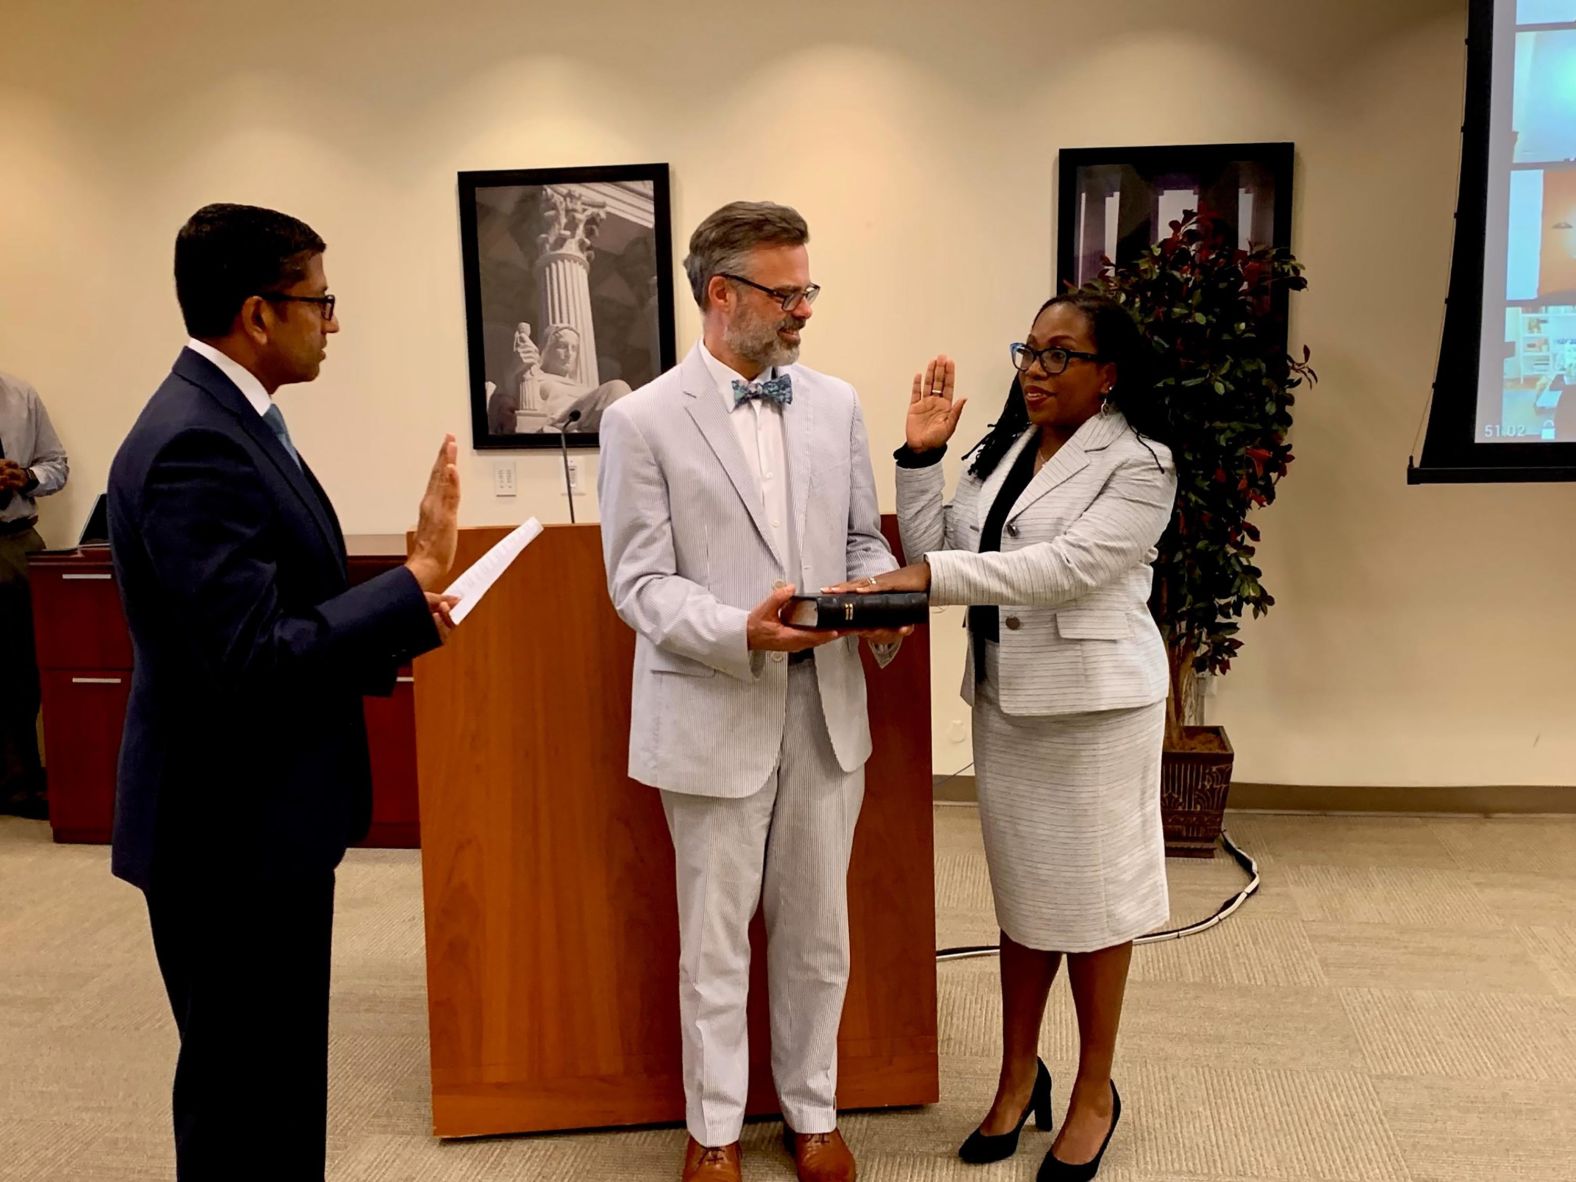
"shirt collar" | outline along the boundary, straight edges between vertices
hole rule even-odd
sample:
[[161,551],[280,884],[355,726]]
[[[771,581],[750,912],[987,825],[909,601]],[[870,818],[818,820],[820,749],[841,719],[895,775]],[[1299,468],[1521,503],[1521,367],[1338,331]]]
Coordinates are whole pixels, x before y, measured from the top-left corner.
[[239,390],[260,416],[266,415],[273,402],[257,377],[236,361],[212,346],[196,339],[188,339],[186,347],[214,364]]

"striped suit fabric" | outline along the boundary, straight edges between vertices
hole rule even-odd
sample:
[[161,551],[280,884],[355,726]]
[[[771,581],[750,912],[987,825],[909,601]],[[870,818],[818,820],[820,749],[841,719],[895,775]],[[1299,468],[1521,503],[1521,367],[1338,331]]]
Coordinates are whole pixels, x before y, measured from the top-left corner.
[[[739,1139],[748,1087],[747,1000],[750,953],[747,927],[759,903],[766,922],[774,1081],[786,1121],[799,1133],[821,1133],[836,1128],[837,1037],[850,965],[846,878],[871,746],[863,671],[855,637],[824,644],[803,664],[747,649],[748,612],[784,582],[809,590],[890,570],[897,565],[881,533],[866,432],[852,386],[799,365],[787,367],[794,398],[780,410],[789,489],[789,554],[774,539],[779,532],[730,418],[730,400],[697,348],[677,367],[611,406],[602,420],[599,484],[605,564],[613,606],[637,634],[628,767],[631,778],[659,788],[675,849],[680,938],[679,997],[687,1128],[702,1146],[726,1145]],[[876,652],[878,663],[890,662],[896,648]]]
[[1171,454],[1162,444],[1139,437],[1120,414],[1109,409],[1085,423],[1035,475],[1008,515],[1000,552],[978,552],[986,516],[1020,452],[1037,444],[1038,430],[1027,429],[986,480],[964,474],[952,503],[945,503],[941,465],[898,469],[898,515],[905,553],[927,557],[933,604],[999,604],[1000,641],[986,644],[984,685],[975,685],[972,648],[962,691],[973,707],[976,778],[989,867],[1000,927],[1016,942],[1032,948],[1081,953],[1120,944],[1163,922],[1168,912],[1159,790],[1168,666],[1161,637],[1147,609],[1156,544],[1170,519],[1177,484]]

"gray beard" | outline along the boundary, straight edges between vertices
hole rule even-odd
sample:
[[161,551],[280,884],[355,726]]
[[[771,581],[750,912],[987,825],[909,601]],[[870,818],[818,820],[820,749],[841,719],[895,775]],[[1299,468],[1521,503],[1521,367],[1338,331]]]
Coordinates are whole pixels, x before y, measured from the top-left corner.
[[724,335],[724,339],[730,348],[741,357],[760,367],[764,370],[794,364],[799,357],[800,347],[787,345],[776,335],[781,324],[730,326]]

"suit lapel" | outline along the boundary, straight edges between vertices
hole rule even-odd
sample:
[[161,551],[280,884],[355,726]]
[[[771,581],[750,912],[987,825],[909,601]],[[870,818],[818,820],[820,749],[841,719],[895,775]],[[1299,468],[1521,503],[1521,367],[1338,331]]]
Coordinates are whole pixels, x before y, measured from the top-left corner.
[[803,541],[812,472],[813,449],[812,444],[814,399],[808,396],[799,374],[794,374],[795,388],[793,400],[781,410],[792,502],[794,538],[799,546],[799,554],[803,554]]
[[348,573],[348,556],[342,528],[331,501],[313,472],[303,458],[301,471],[314,493],[319,505],[331,528],[336,555],[340,560],[341,567]]
[[234,383],[207,359],[188,349],[183,349],[173,370],[204,390],[235,417],[244,433],[250,436],[300,502],[302,507],[315,524],[330,553],[343,565],[344,544],[340,541],[336,522],[332,520],[326,506],[326,499],[304,469],[293,461],[277,437]]
[[1023,513],[1034,503],[1089,465],[1091,452],[1104,451],[1128,428],[1125,418],[1113,409],[1107,413],[1098,414],[1083,424],[1078,430],[1037,473],[1014,507],[1009,519]]
[[766,519],[762,494],[749,468],[720,396],[697,346],[681,365],[681,379],[687,410],[728,476],[763,540],[781,565],[786,566],[786,557],[778,552]]
[[1008,520],[1025,511],[1029,506],[1084,469],[1090,462],[1087,453],[1070,439],[1034,476],[1014,506]]
[[1009,474],[1025,447],[1030,446],[1037,437],[1037,433],[1032,429],[1028,429],[1019,438],[997,464],[981,487],[976,507],[976,524],[979,530],[983,531],[986,519]]

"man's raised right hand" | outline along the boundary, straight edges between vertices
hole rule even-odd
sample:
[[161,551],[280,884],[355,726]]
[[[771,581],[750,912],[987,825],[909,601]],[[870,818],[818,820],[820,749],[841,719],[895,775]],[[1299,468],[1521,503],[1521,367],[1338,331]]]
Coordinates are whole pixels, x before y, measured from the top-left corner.
[[420,504],[412,552],[406,564],[425,592],[441,591],[456,554],[460,494],[456,460],[458,447],[452,434],[445,437],[429,475],[428,483]]

